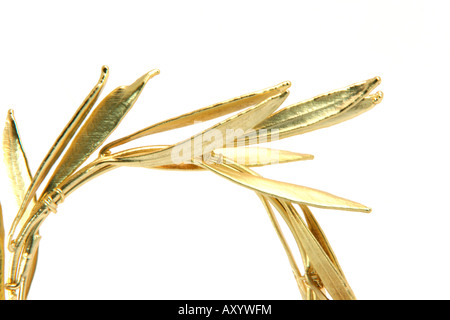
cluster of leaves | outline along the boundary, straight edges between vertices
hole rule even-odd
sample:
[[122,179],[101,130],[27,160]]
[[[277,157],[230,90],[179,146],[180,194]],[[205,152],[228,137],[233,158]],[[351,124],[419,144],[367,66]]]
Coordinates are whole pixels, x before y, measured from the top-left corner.
[[[93,108],[108,78],[108,68],[103,66],[100,79],[64,129],[42,162],[34,177],[30,172],[12,111],[8,113],[3,142],[4,156],[18,207],[18,213],[13,222],[5,244],[1,224],[0,229],[1,260],[0,271],[1,281],[0,298],[13,299],[25,299],[28,293],[36,265],[40,226],[50,212],[55,212],[58,204],[67,196],[84,183],[112,169],[124,166],[133,166],[169,170],[207,170],[242,186],[255,191],[267,211],[287,254],[303,299],[355,299],[354,295],[324,234],[308,206],[333,209],[369,212],[370,209],[358,203],[319,190],[264,178],[249,168],[274,163],[313,159],[311,155],[249,146],[258,142],[274,140],[273,132],[281,139],[333,125],[352,118],[368,110],[381,101],[382,93],[369,94],[381,82],[378,77],[371,79],[300,102],[278,110],[288,95],[289,82],[284,82],[275,86],[231,99],[160,122],[103,146],[97,159],[81,167],[92,154],[104,143],[136,101],[148,80],[158,74],[158,70],[150,71],[130,85],[116,88]],[[161,146],[147,146],[128,149],[113,153],[111,149],[142,137],[195,124],[200,121],[206,121],[236,112],[236,114],[200,133],[173,145]],[[303,269],[302,273],[282,232],[274,212],[275,208],[292,232],[302,258]],[[174,162],[173,155],[178,150],[189,150],[190,157],[181,162]],[[223,139],[203,139],[213,133],[222,135]],[[38,197],[37,191],[46,178],[48,183]],[[47,176],[58,160],[58,164],[50,177]],[[303,219],[294,205],[298,205],[303,213]],[[240,133],[233,135],[226,135],[229,130]],[[250,129],[254,133],[248,138]]]

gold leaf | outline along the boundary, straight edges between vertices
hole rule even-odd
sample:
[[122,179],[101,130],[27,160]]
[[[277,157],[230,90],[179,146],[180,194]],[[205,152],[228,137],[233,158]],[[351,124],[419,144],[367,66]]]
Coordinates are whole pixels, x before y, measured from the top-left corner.
[[79,127],[84,120],[99,96],[105,84],[108,77],[108,68],[103,65],[100,78],[96,85],[85,99],[72,118],[65,127],[43,160],[30,184],[27,185],[28,189],[21,202],[19,211],[13,222],[9,237],[11,238],[19,222],[30,203],[40,185],[64,150]]
[[[234,148],[218,148],[213,151],[213,156],[223,156],[225,162],[231,161],[240,163],[250,167],[262,166],[280,163],[284,163],[296,161],[308,160],[312,160],[315,156],[307,154],[303,154],[282,150],[277,150],[268,148],[256,147],[238,147]],[[169,164],[156,167],[150,166],[141,166],[154,169],[177,170],[204,170],[204,169],[196,165],[189,163],[183,163],[179,164]],[[135,156],[147,154],[168,148],[170,146],[159,146],[147,146],[130,149],[126,152],[130,155],[134,154]]]
[[225,178],[240,185],[262,193],[271,197],[282,199],[296,203],[308,205],[321,208],[364,212],[368,213],[372,210],[363,205],[331,194],[326,192],[311,188],[273,180],[258,176],[254,176],[246,173],[239,173],[221,164],[209,164],[203,161],[198,160],[194,160],[194,164],[204,167]]
[[315,156],[307,154],[303,154],[282,150],[259,147],[231,147],[229,148],[218,148],[213,151],[214,155],[221,155],[225,158],[224,161],[231,160],[242,165],[253,167],[256,166],[261,166],[279,163],[283,163],[306,160],[312,160]]
[[[217,148],[226,146],[232,142],[237,137],[244,134],[276,110],[281,105],[288,95],[288,90],[279,94],[273,96],[256,105],[249,108],[239,113],[188,139],[162,150],[149,153],[136,154],[134,149],[128,150],[105,156],[103,160],[112,164],[127,166],[150,167],[154,167],[166,165],[173,163],[173,154],[178,150],[188,150],[191,156],[183,159],[189,163],[194,156],[198,156],[212,151]],[[219,143],[215,140],[209,140],[205,141],[210,134],[217,135],[223,138]],[[237,136],[229,134],[228,130],[236,130]]]
[[307,132],[332,126],[337,124],[351,119],[371,109],[376,105],[381,102],[383,96],[382,92],[378,92],[364,98],[358,103],[345,109],[333,116],[317,122],[308,126],[303,129],[307,131],[299,131],[295,129],[291,131],[288,130],[279,135],[281,136],[280,139]]
[[[31,183],[31,175],[26,155],[23,149],[15,118],[12,110],[9,109],[3,134],[3,138],[4,162],[7,168],[8,174],[16,201],[17,209],[20,208],[28,187]],[[31,258],[32,262],[31,266],[28,271],[29,275],[25,288],[25,292],[23,294],[27,295],[34,274],[37,260],[37,247],[35,252]],[[30,202],[32,206],[28,207],[23,215],[23,219],[18,222],[19,228],[22,228],[27,220],[30,216],[32,207],[36,202],[36,197],[33,196]],[[8,264],[10,263],[9,259],[13,259],[8,253]]]
[[192,125],[198,122],[211,120],[246,108],[258,104],[272,96],[286,91],[291,85],[291,84],[288,80],[277,85],[258,91],[243,95],[203,108],[172,118],[163,121],[112,142],[103,147],[100,152],[100,155],[104,155],[110,153],[110,149],[142,137],[157,133],[159,133]]
[[[255,129],[261,131],[259,138],[267,132],[267,136],[272,138],[271,133],[276,133],[275,138],[281,139],[330,126],[349,119],[359,114],[368,110],[372,106],[381,101],[381,99],[376,99],[372,96],[360,105],[363,100],[381,81],[380,77],[377,77],[337,90],[294,104],[280,110],[259,124]],[[258,143],[254,140],[247,143]],[[375,96],[380,98],[380,93]],[[355,108],[353,112],[349,111],[353,108]],[[266,141],[268,137],[263,137]]]
[[119,124],[123,118],[134,104],[148,80],[159,73],[159,70],[152,70],[135,81],[132,85],[118,87],[105,97],[95,109],[83,125],[73,140],[45,189],[46,192],[52,190],[61,182],[72,173],[100,146]]
[[[335,266],[334,261],[332,261],[311,232],[306,227],[303,221],[291,202],[278,198],[267,196],[268,201],[270,201],[278,211],[288,225],[296,241],[304,263],[306,274],[307,277],[310,267],[314,266],[330,295],[336,299],[356,299],[341,270]],[[242,174],[245,173],[251,176],[260,177],[257,173],[250,169],[235,163],[229,166],[231,169]],[[314,292],[314,297],[318,299],[327,299],[322,290],[311,283],[311,288]],[[307,289],[302,282],[297,281],[303,297]],[[292,254],[290,251],[286,251],[289,259],[293,259]],[[281,231],[278,225],[274,225],[277,233]],[[266,198],[261,193],[257,192],[261,199]],[[269,204],[262,202],[267,210]],[[291,263],[291,267],[296,265]]]
[[[305,251],[307,256],[311,260],[311,264],[320,276],[320,278],[333,299],[346,300],[352,300],[356,299],[352,290],[345,279],[341,274],[341,273],[335,266],[311,232],[297,213],[291,212],[292,216],[296,220],[294,225],[297,233],[300,238],[301,244]],[[292,205],[287,207],[290,212],[292,208]]]
[[319,224],[310,210],[307,206],[302,204],[300,206],[304,214],[306,222],[307,222],[309,229],[318,242],[321,246],[336,268],[345,279],[344,274],[340,266],[336,256],[329,243],[324,233]]
[[7,169],[8,175],[15,199],[17,208],[20,208],[27,189],[31,182],[31,175],[26,156],[23,149],[14,115],[13,110],[9,110],[7,116],[5,126],[3,133],[3,159]]

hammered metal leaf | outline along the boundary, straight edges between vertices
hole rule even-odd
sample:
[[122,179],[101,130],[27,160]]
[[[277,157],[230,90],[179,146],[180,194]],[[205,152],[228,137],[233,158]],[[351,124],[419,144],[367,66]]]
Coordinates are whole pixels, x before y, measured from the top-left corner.
[[198,160],[194,160],[194,164],[204,167],[225,178],[240,185],[253,190],[275,198],[279,198],[296,203],[322,208],[352,211],[356,211],[368,213],[371,209],[359,203],[336,196],[326,192],[311,188],[278,181],[265,178],[244,173],[238,173],[221,164],[213,163],[209,164],[203,161]]
[[[13,111],[14,110],[9,110],[7,116],[3,136],[3,156],[8,175],[13,192],[17,208],[18,211],[20,208],[32,179],[26,155],[23,148]],[[35,271],[37,260],[37,247],[31,258],[31,263],[29,269],[29,275],[25,284],[25,291],[22,293],[26,296],[29,290]],[[23,214],[23,219],[19,220],[17,226],[21,229],[30,216],[32,208],[36,202],[36,196],[33,196],[30,202],[32,206],[28,207]],[[8,253],[8,258],[12,259],[11,255]]]
[[44,191],[50,191],[71,174],[97,149],[116,128],[124,117],[134,104],[148,80],[159,73],[159,70],[153,70],[138,79],[131,85],[118,87],[105,97],[95,109],[80,129],[65,153]]
[[[192,157],[213,151],[214,149],[226,146],[235,140],[236,136],[229,134],[226,130],[234,130],[242,135],[275,111],[283,102],[287,97],[290,92],[286,91],[273,96],[256,105],[245,110],[221,122],[190,138],[169,147],[163,150],[149,153],[142,153],[138,155],[132,150],[127,150],[109,155],[102,158],[106,162],[117,165],[145,167],[156,167],[173,163],[173,154],[177,149],[181,150],[188,149]],[[204,137],[212,133],[219,135],[224,138],[219,145],[214,141],[205,141]],[[190,162],[190,158],[186,158],[187,162]],[[198,145],[195,141],[199,141]]]

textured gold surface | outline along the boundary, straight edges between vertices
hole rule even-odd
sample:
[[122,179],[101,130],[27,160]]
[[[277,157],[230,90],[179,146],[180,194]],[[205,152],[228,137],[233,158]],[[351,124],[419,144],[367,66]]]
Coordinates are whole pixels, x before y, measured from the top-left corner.
[[288,91],[275,95],[259,103],[255,106],[249,108],[190,138],[169,147],[163,150],[144,154],[135,154],[133,149],[130,154],[129,150],[116,153],[102,158],[106,162],[110,162],[115,165],[153,167],[168,164],[172,164],[172,157],[173,153],[176,148],[183,149],[189,149],[192,155],[201,155],[212,152],[215,148],[208,142],[197,145],[196,142],[198,140],[202,141],[202,137],[207,136],[212,132],[216,132],[224,138],[219,148],[224,147],[235,139],[226,134],[228,130],[239,128],[239,132],[243,133],[248,130],[253,128],[257,124],[264,119],[279,107],[287,97]]
[[254,190],[265,195],[298,203],[322,208],[355,211],[366,212],[370,212],[370,209],[358,203],[332,195],[322,191],[306,187],[264,178],[232,170],[221,164],[207,164],[202,161],[198,161],[194,160],[194,164],[201,166],[229,180],[247,188]]
[[[108,77],[109,72],[107,67],[103,65],[100,78],[96,85],[85,99],[72,118],[68,123],[54,143],[43,160],[36,173],[33,180],[29,186],[18,213],[13,223],[9,237],[9,242],[10,242],[16,227],[33,198],[38,188],[66,147],[88,114],[91,109],[94,105],[104,86]],[[26,216],[23,220],[27,220]]]
[[[27,187],[31,185],[31,173],[28,164],[27,158],[23,149],[13,111],[9,109],[3,134],[3,156],[5,165],[7,168],[8,175],[12,188],[18,211],[26,197]],[[35,271],[37,260],[37,245],[33,251],[27,252],[25,256],[21,255],[32,262],[28,264],[27,275],[24,279],[25,291],[21,293],[26,297]],[[14,282],[18,276],[19,261],[20,255],[12,255],[8,249],[5,255],[8,267],[10,266],[8,282]],[[26,209],[22,216],[24,218],[18,221],[17,227],[23,228],[23,221],[25,221],[30,217],[32,208],[36,202],[36,198],[34,195],[29,201],[31,206]],[[18,294],[12,290],[5,292],[9,300]],[[34,236],[39,237],[37,230]],[[29,243],[27,248],[31,248]]]
[[272,87],[237,97],[203,108],[157,123],[127,136],[114,141],[106,145],[101,149],[100,154],[107,154],[113,148],[142,137],[188,126],[195,124],[197,122],[208,121],[257,104],[276,94],[284,92],[291,86],[291,82],[287,81]]
[[[249,168],[280,163],[313,159],[312,155],[248,145],[269,142],[333,125],[352,118],[370,109],[382,100],[382,92],[370,93],[381,81],[377,77],[297,103],[277,111],[288,95],[291,84],[287,81],[272,87],[240,96],[160,122],[102,146],[136,101],[148,80],[160,72],[156,69],[142,76],[131,85],[117,88],[104,98],[88,116],[102,90],[108,76],[108,67],[103,67],[99,81],[63,130],[42,162],[34,177],[31,175],[12,111],[8,113],[3,138],[4,159],[18,210],[5,243],[2,218],[0,214],[0,276],[1,280],[0,299],[26,299],[36,266],[38,245],[40,240],[39,229],[50,212],[56,212],[59,204],[76,189],[93,179],[111,170],[125,166],[139,167],[162,170],[206,170],[255,192],[265,208],[286,253],[302,298],[310,300],[345,299],[356,299],[354,294],[323,231],[311,211],[309,207],[365,212],[370,212],[370,208],[356,202],[320,190],[265,178]],[[237,111],[237,113],[211,127],[176,144],[144,146],[113,152],[115,148],[142,137],[195,124],[201,121],[211,120]],[[293,236],[303,264],[298,264],[278,222],[276,212],[283,219]],[[101,148],[97,159],[81,167],[98,148]],[[40,195],[37,190],[46,177],[49,181]],[[60,160],[51,177],[47,176],[58,160]],[[175,157],[183,154],[181,161]]]
[[53,190],[60,183],[80,166],[106,139],[115,129],[136,101],[148,80],[159,73],[159,70],[154,70],[144,75],[137,80],[130,86],[123,86],[116,89],[107,96],[101,102],[95,109],[74,138],[67,151],[54,173],[45,189],[46,192]]
[[[275,113],[264,121],[257,125],[255,129],[263,129],[267,130],[269,137],[265,137],[266,140],[270,140],[270,129],[278,129],[278,139],[281,139],[323,128],[331,126],[352,118],[368,110],[381,101],[382,97],[380,92],[371,96],[367,96],[381,81],[379,77],[375,77],[366,81],[358,83],[349,87],[338,90],[304,101],[289,106]],[[250,143],[257,143],[253,141]]]

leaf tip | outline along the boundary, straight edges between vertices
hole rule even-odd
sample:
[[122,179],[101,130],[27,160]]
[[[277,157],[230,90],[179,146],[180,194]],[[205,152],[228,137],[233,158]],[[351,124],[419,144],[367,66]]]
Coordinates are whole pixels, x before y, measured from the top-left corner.
[[289,88],[290,88],[292,83],[289,81],[285,81],[283,82],[276,86],[278,87],[276,89],[281,92],[285,91]]
[[355,208],[356,210],[354,211],[356,211],[369,214],[370,213],[372,212],[372,209],[361,204],[357,204],[359,205]]
[[9,109],[7,112],[7,119],[15,118],[14,117],[14,111],[13,109]]
[[369,90],[369,92],[379,85],[381,82],[381,78],[378,76],[377,76],[373,78],[368,80],[367,83]]
[[384,96],[383,92],[379,91],[375,93],[376,94],[371,95],[372,101],[374,104],[378,104],[382,101]]
[[281,100],[283,101],[289,96],[290,92],[290,91],[286,90],[282,92],[278,95],[276,96]]
[[145,75],[142,77],[145,77],[145,82],[147,82],[147,81],[155,76],[160,74],[160,70],[158,69],[154,69],[150,71]]
[[106,82],[107,79],[109,75],[109,67],[105,65],[103,65],[101,69],[101,73],[99,83],[103,83]]
[[133,83],[130,87],[134,89],[131,90],[135,91],[139,91],[143,89],[143,88],[149,80],[160,73],[161,72],[157,69],[154,69],[150,71],[142,76]]

